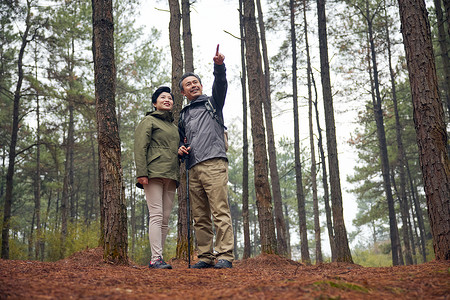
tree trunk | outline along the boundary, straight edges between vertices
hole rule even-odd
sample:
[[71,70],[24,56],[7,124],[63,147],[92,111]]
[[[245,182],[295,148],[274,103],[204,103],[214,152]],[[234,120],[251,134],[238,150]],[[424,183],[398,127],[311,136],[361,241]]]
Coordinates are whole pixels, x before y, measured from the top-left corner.
[[390,172],[388,155],[382,108],[381,101],[381,96],[379,86],[378,68],[377,64],[375,47],[373,38],[372,23],[372,18],[369,11],[369,4],[366,0],[366,19],[368,27],[368,38],[369,38],[373,75],[373,88],[375,92],[375,97],[372,97],[373,103],[374,116],[376,124],[381,163],[382,174],[386,198],[388,206],[389,217],[390,235],[392,251],[392,259],[393,265],[399,265],[399,239],[398,230],[395,211],[394,202],[390,180]]
[[445,14],[446,16],[447,25],[447,29],[448,37],[450,37],[450,0],[443,0]]
[[[35,204],[34,211],[36,218],[36,230],[35,253],[35,259],[38,260],[44,258],[40,256],[40,251],[43,243],[41,229],[41,167],[40,144],[41,144],[40,135],[41,135],[40,128],[40,96],[38,92],[36,92],[36,170],[34,188]],[[37,59],[38,61],[37,53],[35,53],[35,78],[37,81]]]
[[395,195],[397,195],[397,199],[400,207],[400,215],[402,222],[402,230],[403,240],[405,247],[405,251],[404,251],[406,263],[403,259],[403,252],[401,246],[401,240],[399,234],[399,243],[400,249],[398,249],[399,257],[399,264],[402,265],[406,264],[407,265],[413,265],[411,253],[409,233],[408,222],[408,206],[406,201],[400,197],[400,193],[397,186],[394,173],[396,172],[392,169],[390,173],[390,178]]
[[39,99],[37,96],[37,106],[36,110],[37,114],[37,138],[36,161],[36,165],[35,184],[34,189],[35,187],[35,208],[34,208],[36,219],[36,231],[35,254],[35,259],[39,260],[40,256],[40,252],[41,246],[43,242],[41,234],[41,204],[40,206],[41,198],[41,178],[40,180],[41,175],[40,171],[41,169],[40,164],[40,131],[39,108]]
[[[183,55],[181,45],[181,38],[180,34],[181,30],[181,22],[182,16],[180,10],[180,5],[178,0],[169,0],[170,13],[169,34],[170,46],[171,50],[172,66],[172,91],[176,99],[180,99],[180,101],[174,101],[174,107],[173,109],[176,125],[179,118],[179,114],[182,108],[182,96],[178,84],[180,79],[183,74]],[[188,247],[188,232],[187,205],[186,174],[185,165],[183,162],[180,166],[180,184],[177,190],[178,200],[178,213],[177,236],[176,258],[183,259],[187,260],[191,251]]]
[[417,189],[417,185],[414,185],[410,171],[408,162],[409,161],[405,160],[405,164],[407,173],[408,175],[411,193],[411,196],[413,204],[412,207],[414,207],[416,217],[417,217],[418,224],[420,235],[421,255],[422,253],[423,262],[427,262],[426,255],[426,239],[425,228],[422,209],[421,209],[418,197]]
[[287,240],[288,258],[291,259],[292,255],[291,247],[290,242],[290,233],[289,235],[290,229],[290,225],[289,218],[288,207],[285,202],[284,204],[283,202],[284,208],[284,214],[286,226],[286,230],[288,234],[287,235]]
[[6,160],[6,146],[4,145],[1,146],[2,152],[1,158],[2,160],[1,172],[0,185],[0,198],[2,198],[4,194],[5,190],[5,178]]
[[265,129],[263,125],[263,120],[262,103],[264,87],[261,85],[264,81],[263,76],[258,34],[255,16],[255,7],[254,0],[244,0],[244,17],[247,21],[244,23],[245,33],[246,53],[249,88],[249,100],[251,116],[251,125],[253,142],[254,164],[254,180],[256,196],[256,202],[258,210],[258,217],[260,228],[261,248],[261,252],[268,254],[277,252],[274,220],[273,219],[271,196],[268,177],[267,158],[265,134]]
[[[240,231],[239,224],[239,208],[237,203],[231,201],[230,206],[230,210],[232,222],[233,230],[234,243],[233,241],[234,250],[238,248],[238,239],[237,235]],[[239,255],[238,251],[234,251],[233,256],[234,254],[234,260],[238,260],[239,259]],[[236,192],[236,187],[234,187],[234,192]]]
[[[133,181],[130,185],[130,217],[131,225],[130,223],[131,231],[131,256],[134,260],[135,251],[136,247],[136,238],[137,234],[136,221],[136,187]],[[130,168],[130,178],[134,178],[132,173],[134,169]]]
[[93,169],[92,192],[92,197],[91,195],[89,214],[90,218],[92,218],[92,214],[96,213],[95,214],[95,220],[97,220],[98,216],[98,209],[96,209],[95,204],[99,203],[98,199],[99,199],[100,194],[99,193],[99,177],[97,173],[98,169],[96,166],[98,165],[96,161],[96,157],[94,136],[93,127],[90,134],[90,138],[91,156]]
[[449,92],[450,84],[450,65],[448,53],[448,39],[447,35],[445,31],[445,21],[442,10],[441,4],[441,0],[434,0],[434,3],[437,21],[438,31],[438,37],[439,41],[440,53],[444,70],[444,78],[442,87],[444,92],[444,96],[447,110],[447,117],[450,122],[450,90]]
[[[261,242],[259,236],[258,238],[257,221],[255,206],[253,205],[250,209],[251,212],[252,210],[251,220],[253,227],[253,247],[251,248],[251,252],[252,256],[256,256],[257,245],[260,245]],[[252,200],[255,202],[256,200],[254,196],[252,196]]]
[[[182,34],[183,41],[185,64],[185,72],[194,72],[194,60],[193,53],[192,40],[192,36],[190,20],[190,0],[182,0],[182,16],[181,16],[183,31],[183,36]],[[189,188],[185,185],[186,176],[185,167],[184,163],[182,164],[183,170],[181,171],[181,175],[183,179],[184,186],[186,186],[181,189],[185,189]],[[187,206],[187,200],[186,202],[187,195],[187,191],[185,192],[180,192],[181,196],[185,195],[182,202]],[[192,225],[192,213],[189,213],[190,219],[187,221]],[[188,237],[187,232],[187,227],[181,231],[186,232],[186,242]],[[187,218],[187,212],[186,207],[181,207],[186,214],[186,220]],[[182,226],[186,226],[186,222],[183,222],[183,224],[178,224]],[[191,239],[191,243],[193,240],[193,235],[191,230]],[[192,247],[189,251],[189,253],[192,253]],[[180,253],[181,257],[183,257],[183,253]],[[185,253],[185,258],[189,257]],[[184,248],[180,248],[181,251]],[[182,75],[180,72],[180,77]],[[175,118],[178,119],[178,117]],[[237,253],[234,254],[237,255]]]
[[330,174],[331,196],[334,226],[335,241],[336,247],[336,260],[339,262],[353,262],[350,250],[348,243],[348,239],[343,216],[342,195],[341,190],[339,168],[337,146],[336,138],[334,114],[330,77],[328,56],[327,41],[326,16],[325,11],[325,0],[317,0],[319,36],[319,40],[321,71],[322,89],[323,93],[326,128],[326,133],[328,155],[328,159]]
[[295,17],[295,12],[294,1],[290,0],[290,26],[291,36],[292,58],[292,65],[293,101],[294,123],[294,149],[295,162],[296,184],[296,192],[299,220],[299,226],[301,249],[301,257],[303,263],[310,264],[311,262],[309,252],[306,221],[305,200],[303,188],[301,164],[300,151],[299,123],[298,110],[297,75],[297,55],[296,44]]
[[307,77],[308,99],[308,109],[309,131],[310,146],[311,158],[311,177],[313,200],[314,223],[315,241],[315,248],[316,263],[322,263],[323,261],[321,245],[321,232],[319,216],[319,207],[318,202],[316,165],[315,148],[313,125],[312,106],[313,106],[312,95],[312,85],[311,78],[312,72],[309,46],[308,35],[308,25],[306,17],[306,11],[307,9],[306,0],[303,0],[303,10],[304,28],[306,53],[307,61]]
[[182,16],[180,12],[180,5],[178,0],[169,0],[170,15],[169,30],[169,39],[171,51],[172,67],[172,77],[171,81],[172,85],[172,92],[174,95],[175,99],[179,99],[179,101],[174,101],[173,113],[175,118],[175,122],[178,123],[179,114],[182,108],[183,104],[181,92],[179,86],[179,81],[183,73],[183,54],[181,46],[181,38],[180,34],[181,26],[181,20]]
[[318,146],[320,157],[320,163],[322,167],[322,181],[324,193],[323,197],[326,216],[326,220],[329,242],[330,243],[331,257],[332,261],[336,261],[336,249],[334,237],[334,231],[332,221],[332,215],[330,205],[329,194],[328,179],[325,156],[323,146],[322,130],[320,125],[319,116],[317,96],[318,95],[313,72],[311,74],[311,78],[315,93],[315,100],[313,103],[315,108],[316,120],[318,136]]
[[192,36],[190,20],[190,0],[182,0],[182,15],[183,37],[184,54],[185,60],[185,72],[194,72],[194,64],[192,40]]
[[247,103],[246,74],[245,51],[244,21],[243,14],[243,0],[239,0],[239,10],[241,46],[241,63],[242,67],[241,82],[243,100],[243,159],[242,182],[242,210],[243,220],[244,244],[243,259],[248,259],[251,255],[250,231],[249,218],[249,178],[248,141],[248,128]]
[[86,181],[85,184],[85,192],[84,190],[85,195],[85,199],[83,208],[84,224],[87,226],[89,226],[90,220],[89,221],[90,212],[89,210],[91,194],[89,185],[92,180],[91,177],[91,168],[90,165],[87,169]]
[[[412,260],[412,264],[417,264],[416,240],[415,240],[413,228],[413,222],[411,219],[411,215],[415,214],[414,213],[411,206],[411,213],[408,212],[407,218],[409,235],[411,248]],[[407,197],[408,204],[408,208],[411,203],[410,198]]]
[[276,149],[272,117],[270,81],[270,74],[269,61],[266,41],[264,20],[260,0],[256,0],[258,15],[258,22],[260,30],[264,67],[264,82],[262,83],[265,88],[262,92],[266,95],[263,96],[263,103],[268,144],[269,167],[270,173],[272,191],[274,203],[274,210],[277,239],[277,245],[278,255],[287,256],[286,226],[283,215],[282,200],[277,161]]
[[102,218],[101,226],[101,244],[103,248],[103,257],[105,261],[122,264],[128,264],[127,249],[128,245],[127,236],[127,215],[123,182],[123,175],[121,165],[121,150],[116,113],[115,97],[116,79],[116,71],[114,57],[114,27],[111,0],[92,0],[93,44],[93,51],[95,82],[96,112],[97,119],[100,187],[100,206]]
[[447,135],[442,104],[439,95],[430,26],[424,0],[399,0],[399,5],[403,38],[405,47],[414,111],[414,119],[425,191],[426,196],[435,256],[439,260],[450,260],[450,164],[447,152]]
[[21,90],[24,77],[23,66],[23,59],[26,47],[29,41],[28,36],[31,25],[31,1],[27,0],[27,11],[25,25],[25,29],[22,36],[22,40],[17,63],[18,71],[18,75],[16,87],[14,94],[14,101],[11,132],[10,147],[8,161],[8,168],[6,176],[6,186],[3,215],[2,240],[1,259],[9,259],[9,236],[11,213],[11,209],[13,201],[13,181],[15,165],[16,149],[19,127],[19,115],[20,101],[22,96],[21,94]]
[[74,136],[74,118],[73,114],[74,108],[71,96],[68,96],[68,109],[69,113],[68,130],[67,138],[65,139],[66,151],[63,186],[61,206],[61,237],[60,254],[59,258],[62,259],[65,257],[67,231],[69,219],[69,211],[70,213],[70,221],[72,221],[72,210],[68,208],[70,208],[73,201],[73,177],[73,158]]
[[387,14],[385,10],[386,28],[386,37],[389,65],[392,99],[394,108],[397,148],[397,166],[400,180],[399,199],[403,206],[401,206],[402,220],[402,227],[404,239],[406,264],[408,265],[413,264],[411,252],[410,239],[410,234],[407,222],[408,218],[408,205],[406,193],[406,187],[405,164],[406,158],[402,138],[402,127],[398,110],[396,88],[394,70],[392,66],[391,44],[388,20]]

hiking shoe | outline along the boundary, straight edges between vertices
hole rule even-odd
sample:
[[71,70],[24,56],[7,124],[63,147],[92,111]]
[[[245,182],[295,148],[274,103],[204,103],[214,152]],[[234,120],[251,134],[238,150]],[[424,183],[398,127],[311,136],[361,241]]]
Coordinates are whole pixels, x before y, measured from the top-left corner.
[[214,268],[218,269],[231,268],[232,268],[232,262],[229,261],[224,259],[219,259],[217,264],[215,264]]
[[209,268],[213,268],[214,266],[213,264],[209,264],[203,261],[200,261],[195,264],[196,265],[191,266],[191,268],[200,269]]
[[149,268],[160,269],[172,269],[172,266],[168,264],[163,260],[161,256],[154,262],[150,262],[149,264]]

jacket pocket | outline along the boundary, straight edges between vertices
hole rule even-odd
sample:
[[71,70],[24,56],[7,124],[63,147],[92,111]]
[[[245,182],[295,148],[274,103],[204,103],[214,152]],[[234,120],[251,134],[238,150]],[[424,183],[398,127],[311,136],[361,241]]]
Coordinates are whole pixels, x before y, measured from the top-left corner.
[[161,153],[154,153],[156,154],[151,155],[147,162],[147,165],[149,165],[161,156]]

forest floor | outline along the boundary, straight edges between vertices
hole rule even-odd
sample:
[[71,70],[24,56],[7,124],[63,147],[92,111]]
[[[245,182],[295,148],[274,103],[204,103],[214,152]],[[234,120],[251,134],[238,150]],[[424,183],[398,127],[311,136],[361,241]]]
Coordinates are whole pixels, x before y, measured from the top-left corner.
[[273,255],[261,255],[257,257],[235,262],[232,269],[219,270],[215,269],[189,269],[184,261],[170,260],[173,270],[158,270],[150,269],[146,266],[139,266],[132,263],[128,266],[111,265],[103,262],[101,248],[96,248],[78,252],[66,259],[55,262],[46,262],[15,260],[0,260],[0,299],[184,299],[346,299],[450,299],[450,261],[437,261],[411,266],[381,267],[363,267],[358,265],[345,263],[328,263],[309,266]]

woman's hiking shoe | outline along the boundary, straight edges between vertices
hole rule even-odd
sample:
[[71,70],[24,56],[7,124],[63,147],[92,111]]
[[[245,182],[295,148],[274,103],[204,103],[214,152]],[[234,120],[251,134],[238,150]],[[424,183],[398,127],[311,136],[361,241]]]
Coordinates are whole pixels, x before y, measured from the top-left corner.
[[232,262],[229,261],[224,259],[219,259],[217,264],[215,264],[214,268],[218,269],[231,268],[232,268]]
[[150,262],[149,264],[149,268],[160,269],[172,269],[172,266],[166,263],[162,258],[163,257],[159,257],[155,262]]
[[214,266],[213,264],[209,264],[203,261],[200,261],[198,262],[192,266],[190,267],[196,269],[213,268]]

